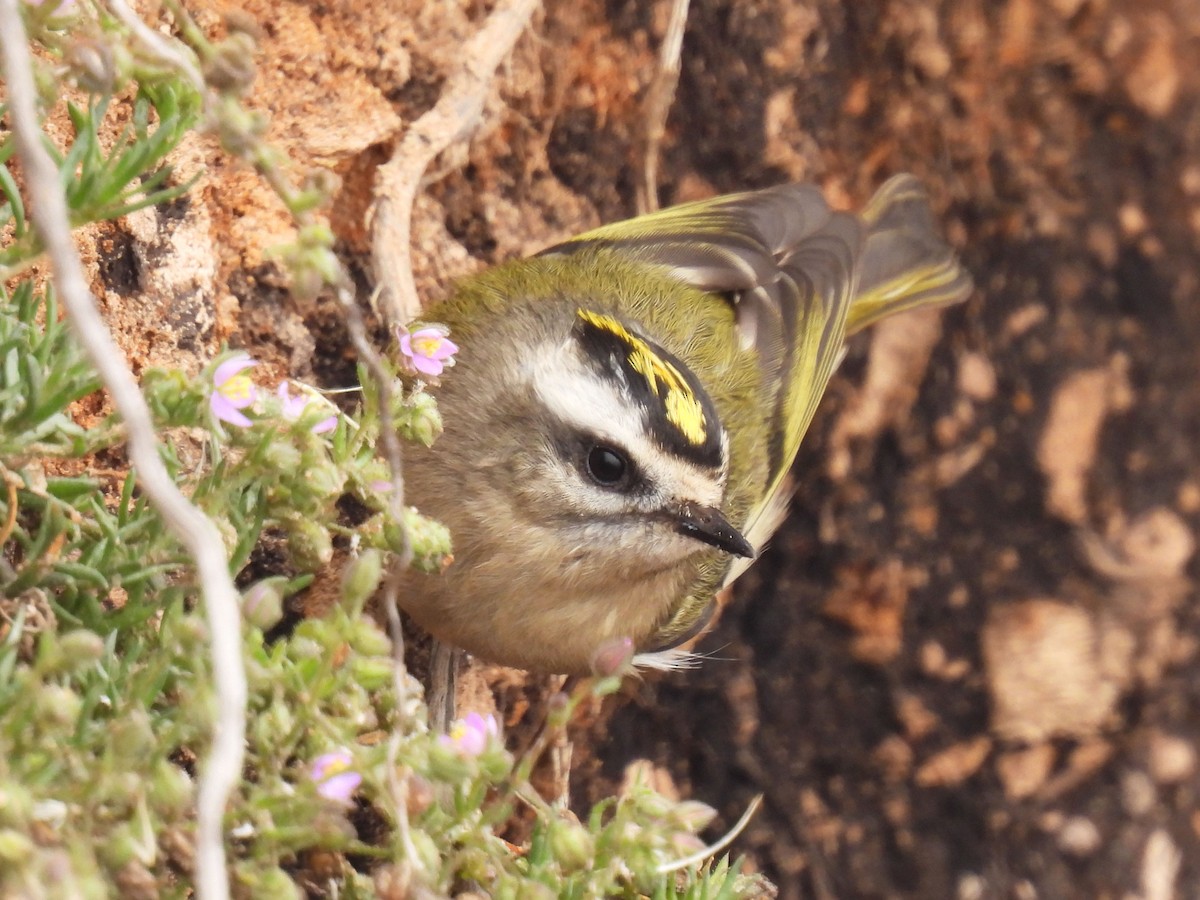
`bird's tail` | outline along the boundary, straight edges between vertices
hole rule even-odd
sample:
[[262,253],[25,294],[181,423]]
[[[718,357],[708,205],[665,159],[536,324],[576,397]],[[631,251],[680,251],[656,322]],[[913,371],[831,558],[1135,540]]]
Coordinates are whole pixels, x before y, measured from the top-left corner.
[[973,290],[973,279],[960,265],[953,250],[938,234],[926,191],[913,175],[903,174],[889,179],[876,193],[859,215],[868,229],[859,267],[857,291],[849,309],[846,330],[848,336],[887,316],[920,306],[941,306],[964,300]]

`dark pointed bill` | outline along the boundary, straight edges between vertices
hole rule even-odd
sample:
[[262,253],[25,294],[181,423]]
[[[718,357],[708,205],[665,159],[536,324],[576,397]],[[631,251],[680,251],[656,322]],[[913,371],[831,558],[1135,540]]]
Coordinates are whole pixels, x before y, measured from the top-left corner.
[[675,514],[676,529],[678,533],[695,539],[737,556],[751,558],[755,557],[755,550],[742,534],[729,523],[721,511],[715,507],[699,506],[692,504],[683,504]]

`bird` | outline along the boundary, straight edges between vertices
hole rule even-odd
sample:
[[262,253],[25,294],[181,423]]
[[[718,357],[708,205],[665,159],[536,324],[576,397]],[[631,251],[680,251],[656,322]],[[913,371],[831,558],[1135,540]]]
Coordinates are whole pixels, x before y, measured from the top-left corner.
[[589,674],[605,646],[626,645],[641,668],[677,668],[695,659],[684,647],[712,621],[717,595],[750,567],[786,515],[792,492],[791,465],[850,336],[889,314],[962,302],[973,290],[972,279],[938,232],[927,193],[914,175],[889,178],[858,213],[832,210],[818,186],[796,183],[699,200],[610,224],[464,279],[421,317],[447,330],[457,345],[456,365],[432,386],[445,429],[433,445],[405,451],[407,502],[449,528],[454,561],[441,572],[406,571],[399,584],[398,605],[434,638],[486,661],[540,673]]

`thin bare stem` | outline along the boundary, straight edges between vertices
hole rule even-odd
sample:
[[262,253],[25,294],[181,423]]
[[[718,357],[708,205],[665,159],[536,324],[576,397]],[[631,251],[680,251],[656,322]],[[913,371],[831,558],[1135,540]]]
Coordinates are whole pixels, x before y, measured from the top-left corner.
[[382,316],[392,325],[407,323],[419,315],[421,307],[412,270],[411,245],[411,212],[424,174],[437,155],[455,142],[464,138],[477,127],[495,71],[508,55],[539,4],[539,0],[500,0],[480,31],[462,48],[463,67],[450,77],[436,105],[413,124],[396,145],[388,162],[378,168],[375,185],[375,202],[372,215],[372,254],[377,286],[381,288]]
[[658,874],[667,874],[680,871],[694,865],[698,865],[725,849],[746,827],[761,804],[763,798],[761,794],[754,797],[741,817],[730,830],[717,841],[703,848],[688,856],[667,864],[660,865],[657,869]]
[[644,107],[643,154],[643,177],[638,192],[639,213],[653,212],[659,208],[658,187],[658,169],[661,143],[666,131],[666,123],[679,79],[682,46],[690,0],[670,0],[670,10],[667,28],[660,48],[659,63],[653,80],[647,90]]
[[430,671],[430,685],[427,704],[429,710],[430,728],[437,733],[447,733],[456,713],[456,701],[458,674],[462,667],[464,654],[457,648],[434,638],[432,645]]
[[[369,338],[362,314],[349,287],[349,279],[343,271],[336,295],[346,315],[349,333],[362,361],[376,383],[379,398],[380,440],[392,480],[389,502],[390,516],[401,530],[402,550],[390,567],[383,586],[383,596],[393,657],[393,688],[396,706],[401,716],[405,715],[408,694],[403,627],[400,619],[398,598],[400,581],[412,560],[411,539],[404,525],[404,483],[402,471],[402,445],[396,430],[392,413],[394,401],[394,381]],[[389,786],[395,807],[396,829],[405,853],[407,864],[421,874],[421,864],[411,837],[408,816],[408,781],[399,775],[399,751],[403,732],[402,721],[392,731],[388,744],[387,763]]]
[[185,546],[195,562],[207,614],[218,711],[211,750],[203,768],[197,795],[196,886],[200,900],[225,900],[229,895],[223,839],[223,817],[228,796],[242,774],[247,687],[241,652],[240,609],[221,538],[213,523],[180,493],[162,461],[150,412],[122,353],[110,335],[92,297],[70,233],[68,210],[56,167],[45,149],[36,107],[31,55],[17,0],[0,0],[0,35],[13,131],[35,215],[34,224],[51,259],[57,289],[76,333],[108,391],[127,428],[129,454],[139,482],[160,515]]

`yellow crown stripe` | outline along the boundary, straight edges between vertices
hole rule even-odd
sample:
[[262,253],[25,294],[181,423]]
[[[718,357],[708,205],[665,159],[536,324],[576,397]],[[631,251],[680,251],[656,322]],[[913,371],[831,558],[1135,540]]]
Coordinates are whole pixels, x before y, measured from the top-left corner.
[[666,412],[668,420],[677,427],[687,441],[695,446],[704,445],[706,438],[706,421],[701,405],[690,391],[669,391],[665,401]]
[[680,372],[674,365],[657,354],[649,344],[626,329],[622,324],[612,317],[579,309],[578,316],[590,325],[613,334],[629,348],[627,360],[634,371],[641,375],[654,395],[662,399],[667,419],[691,445],[698,446],[704,444],[707,436],[707,424],[702,405]]

